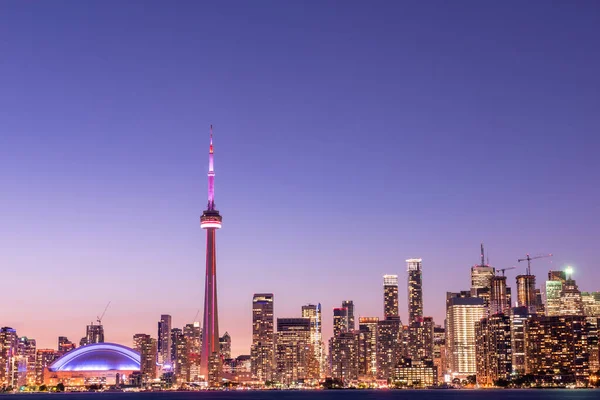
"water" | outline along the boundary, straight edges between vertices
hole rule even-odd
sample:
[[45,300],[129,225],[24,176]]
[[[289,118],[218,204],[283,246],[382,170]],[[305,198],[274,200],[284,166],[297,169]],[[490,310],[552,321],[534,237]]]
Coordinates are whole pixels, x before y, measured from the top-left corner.
[[600,390],[539,389],[521,390],[512,390],[331,390],[309,391],[247,391],[183,392],[107,393],[61,393],[19,394],[17,399],[21,400],[48,398],[52,400],[93,400],[122,400],[282,400],[377,400],[381,399],[398,400],[434,400],[438,399],[449,400],[538,400],[591,400],[600,398]]

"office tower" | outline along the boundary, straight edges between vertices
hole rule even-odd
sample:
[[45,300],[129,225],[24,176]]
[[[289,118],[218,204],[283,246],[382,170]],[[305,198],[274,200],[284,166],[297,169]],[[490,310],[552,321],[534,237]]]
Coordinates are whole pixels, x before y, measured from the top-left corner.
[[339,308],[333,308],[333,336],[336,336],[343,332],[348,332],[348,309],[343,307]]
[[171,329],[171,360],[172,370],[178,382],[182,383],[189,381],[189,353],[188,344],[182,329],[176,328]]
[[545,286],[546,297],[545,314],[547,316],[555,316],[560,315],[560,301],[562,288],[563,284],[566,280],[566,276],[564,271],[549,271],[547,280]]
[[226,333],[221,337],[219,341],[220,343],[220,353],[224,360],[225,359],[231,359],[231,337],[228,332],[224,332]]
[[172,319],[170,315],[162,314],[158,325],[157,345],[158,357],[158,363],[161,367],[162,371],[167,372],[172,370],[172,340],[171,336],[172,324]]
[[407,259],[408,280],[408,324],[420,320],[423,316],[423,305],[422,282],[422,259]]
[[511,327],[512,370],[513,374],[518,375],[525,375],[525,324],[529,316],[529,311],[527,307],[516,307],[511,309],[510,321]]
[[352,331],[356,329],[355,326],[354,307],[353,300],[344,300],[342,303],[342,308],[346,308],[347,310],[348,331]]
[[200,354],[201,350],[202,330],[199,322],[193,322],[195,323],[186,324],[183,329],[184,338],[185,337],[189,347],[189,352],[195,354]]
[[573,376],[577,384],[588,384],[590,369],[590,352],[598,353],[597,340],[594,347],[590,348],[588,338],[590,331],[585,316],[533,316],[526,321],[525,337],[525,366],[527,374],[540,375],[546,375],[548,371],[553,371],[554,379],[566,380]]
[[581,294],[584,311],[584,315],[588,317],[600,317],[600,292],[582,292]]
[[476,374],[475,333],[475,323],[485,316],[486,311],[483,299],[472,297],[452,297],[453,293],[449,293],[447,301],[447,340],[449,365],[452,372],[456,374],[465,376]]
[[537,298],[535,292],[535,275],[519,275],[516,277],[517,287],[517,307],[527,307],[530,314],[535,314],[537,310],[536,306],[537,302]]
[[17,375],[17,385],[20,386],[35,385],[36,379],[35,367],[36,359],[36,340],[22,336],[19,340],[17,358],[18,362]]
[[86,326],[86,336],[80,340],[80,346],[91,344],[100,343],[104,343],[104,332],[103,325],[99,324],[99,325],[92,323]]
[[0,386],[16,386],[18,367],[18,359],[17,361],[19,340],[15,329],[8,327],[2,327],[0,330]]
[[76,348],[76,347],[75,343],[71,342],[67,337],[63,336],[59,336],[58,339],[58,353],[62,355]]
[[201,359],[201,373],[211,386],[218,385],[221,365],[219,358],[219,340],[217,294],[216,261],[216,230],[221,228],[222,218],[219,212],[215,207],[214,194],[214,152],[212,140],[212,124],[211,127],[209,154],[208,187],[208,201],[207,208],[203,213],[201,220],[201,227],[207,231],[206,259],[205,294],[204,305],[203,331]]
[[277,325],[276,356],[276,375],[279,382],[287,385],[297,383],[306,379],[317,378],[319,377],[309,377],[308,372],[312,360],[315,361],[310,338],[310,318],[277,318]]
[[42,385],[44,382],[44,372],[47,367],[59,357],[55,350],[51,349],[37,349],[36,354],[35,371],[36,381],[36,385]]
[[495,275],[495,269],[485,263],[484,252],[483,244],[481,244],[481,263],[472,267],[471,270],[471,297],[481,297],[477,294],[488,291],[491,286],[492,279]]
[[[322,331],[322,316],[320,303],[317,305],[310,304],[302,306],[302,318],[310,318],[311,342],[315,358],[317,362],[318,371],[314,371],[315,375],[321,376],[323,372],[322,370],[324,365],[323,354]],[[311,376],[313,373],[311,370]]]
[[158,344],[156,339],[151,338],[151,336],[147,334],[135,334],[133,337],[134,349],[140,353],[140,372],[142,376],[142,383],[145,385],[152,380],[157,378],[157,367],[156,363],[158,350]]
[[584,309],[582,297],[575,280],[571,279],[567,279],[564,283],[560,295],[560,315],[571,315],[584,316]]
[[384,318],[386,319],[399,318],[398,286],[398,275],[383,275],[384,301]]
[[367,378],[375,379],[377,376],[377,368],[378,334],[379,317],[359,317],[359,374]]
[[358,379],[359,363],[358,365],[359,349],[359,334],[355,331],[351,331],[347,332],[343,332],[338,335],[331,338],[329,344],[330,352],[331,376],[345,382],[349,380],[354,380]]
[[253,301],[252,318],[253,322],[251,354],[251,366],[252,376],[262,382],[273,380],[274,360],[274,298],[272,293],[259,293],[253,295]]
[[543,315],[545,312],[545,307],[544,303],[541,289],[537,288],[535,290],[535,301],[536,313]]
[[491,278],[490,303],[490,310],[489,314],[492,315],[500,313],[509,315],[510,309],[510,300],[508,294],[505,276],[495,276]]
[[387,379],[391,377],[394,371],[394,368],[402,356],[402,325],[399,317],[390,316],[388,319],[378,321],[377,356],[377,371],[379,379]]
[[512,353],[510,316],[503,314],[495,314],[476,322],[475,326],[476,346],[476,358],[477,372],[476,372],[477,384],[485,386],[493,386],[498,379],[509,379],[512,372]]

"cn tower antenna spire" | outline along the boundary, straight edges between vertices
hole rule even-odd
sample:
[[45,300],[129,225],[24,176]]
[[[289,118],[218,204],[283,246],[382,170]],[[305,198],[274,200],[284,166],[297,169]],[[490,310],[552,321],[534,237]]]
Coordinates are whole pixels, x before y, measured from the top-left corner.
[[214,197],[214,175],[215,177],[214,168],[214,160],[213,137],[213,127],[211,123],[210,128],[210,136],[209,155],[209,159],[208,182],[208,203],[207,210],[215,210]]

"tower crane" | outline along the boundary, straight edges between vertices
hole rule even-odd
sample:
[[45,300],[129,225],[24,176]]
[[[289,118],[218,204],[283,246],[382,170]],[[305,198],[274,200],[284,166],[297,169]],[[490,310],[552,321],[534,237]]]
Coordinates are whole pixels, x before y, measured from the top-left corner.
[[111,303],[111,301],[109,301],[105,308],[103,312],[100,316],[97,317],[97,321],[100,326],[102,324],[102,320],[108,308]]
[[508,270],[516,269],[516,266],[513,266],[511,267],[499,269],[497,269],[497,271],[501,271],[502,273],[503,278],[505,275],[505,271]]
[[541,255],[533,257],[530,257],[529,253],[528,255],[527,253],[526,258],[519,259],[517,260],[518,262],[527,261],[527,269],[526,271],[527,275],[531,275],[531,261],[537,259],[541,258],[552,257],[553,255],[554,254]]

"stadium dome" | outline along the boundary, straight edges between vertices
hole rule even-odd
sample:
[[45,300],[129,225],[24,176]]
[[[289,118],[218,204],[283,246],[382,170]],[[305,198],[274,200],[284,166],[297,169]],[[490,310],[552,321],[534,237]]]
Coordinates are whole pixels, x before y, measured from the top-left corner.
[[112,343],[97,343],[80,347],[70,351],[51,364],[48,369],[53,372],[68,371],[136,371],[140,370],[140,354],[132,349],[128,347]]

